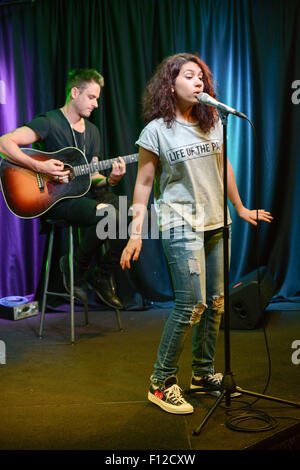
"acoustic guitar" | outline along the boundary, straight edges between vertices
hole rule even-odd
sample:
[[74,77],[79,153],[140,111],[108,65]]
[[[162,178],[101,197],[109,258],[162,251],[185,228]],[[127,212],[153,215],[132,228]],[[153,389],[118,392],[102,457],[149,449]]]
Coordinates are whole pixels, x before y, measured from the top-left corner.
[[[91,176],[93,173],[111,168],[114,161],[118,161],[118,158],[89,163],[82,151],[74,147],[67,147],[55,152],[46,152],[29,148],[22,148],[21,150],[31,157],[39,161],[44,161],[48,159],[56,159],[62,161],[66,170],[70,170],[68,177],[68,182],[64,183],[57,182],[51,177],[14,164],[2,158],[0,170],[0,177],[3,194],[7,206],[11,212],[19,217],[28,219],[38,217],[45,213],[58,202],[64,199],[81,197],[88,192],[91,186]],[[122,157],[126,164],[133,163],[138,161],[138,153]]]

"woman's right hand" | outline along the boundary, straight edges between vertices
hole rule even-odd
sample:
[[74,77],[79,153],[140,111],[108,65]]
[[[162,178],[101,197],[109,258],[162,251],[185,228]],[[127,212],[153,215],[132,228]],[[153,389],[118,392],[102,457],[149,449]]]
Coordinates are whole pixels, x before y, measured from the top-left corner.
[[120,261],[120,265],[124,271],[126,267],[130,270],[130,261],[132,258],[132,261],[137,261],[139,257],[142,246],[142,241],[141,236],[136,235],[138,236],[133,236],[133,238],[130,238],[127,244],[122,253]]

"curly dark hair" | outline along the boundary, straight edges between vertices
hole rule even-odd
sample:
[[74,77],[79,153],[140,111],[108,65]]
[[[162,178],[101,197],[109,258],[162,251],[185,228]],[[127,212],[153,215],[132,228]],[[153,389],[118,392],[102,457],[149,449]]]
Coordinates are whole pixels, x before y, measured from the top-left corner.
[[[180,71],[182,66],[188,62],[195,62],[201,69],[203,73],[204,89],[203,91],[215,98],[216,94],[214,90],[212,73],[206,63],[202,61],[198,55],[189,53],[180,53],[167,57],[161,62],[147,85],[142,99],[143,113],[144,120],[147,123],[154,119],[163,118],[167,125],[167,127],[171,127],[175,119],[175,98],[171,90]],[[214,126],[218,116],[216,109],[199,103],[193,106],[192,112],[192,116],[196,118],[202,131],[207,132]]]

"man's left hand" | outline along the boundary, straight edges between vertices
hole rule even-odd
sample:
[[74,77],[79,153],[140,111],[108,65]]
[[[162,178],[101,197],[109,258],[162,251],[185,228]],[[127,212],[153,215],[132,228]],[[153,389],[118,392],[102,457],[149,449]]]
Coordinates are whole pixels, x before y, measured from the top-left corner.
[[126,164],[122,157],[118,157],[119,161],[118,162],[114,161],[112,165],[112,170],[109,177],[109,182],[112,186],[117,184],[122,178],[126,172]]

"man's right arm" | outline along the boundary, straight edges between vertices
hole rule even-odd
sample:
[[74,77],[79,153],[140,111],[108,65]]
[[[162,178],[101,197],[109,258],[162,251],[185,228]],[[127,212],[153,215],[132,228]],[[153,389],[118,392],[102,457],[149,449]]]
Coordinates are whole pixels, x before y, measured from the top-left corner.
[[52,159],[44,161],[39,161],[24,153],[19,147],[32,144],[41,138],[34,130],[26,126],[24,126],[0,137],[0,153],[9,161],[23,167],[27,168],[36,172],[46,174],[50,176],[58,176],[62,178],[68,175],[69,171],[64,171],[64,164],[58,160]]

